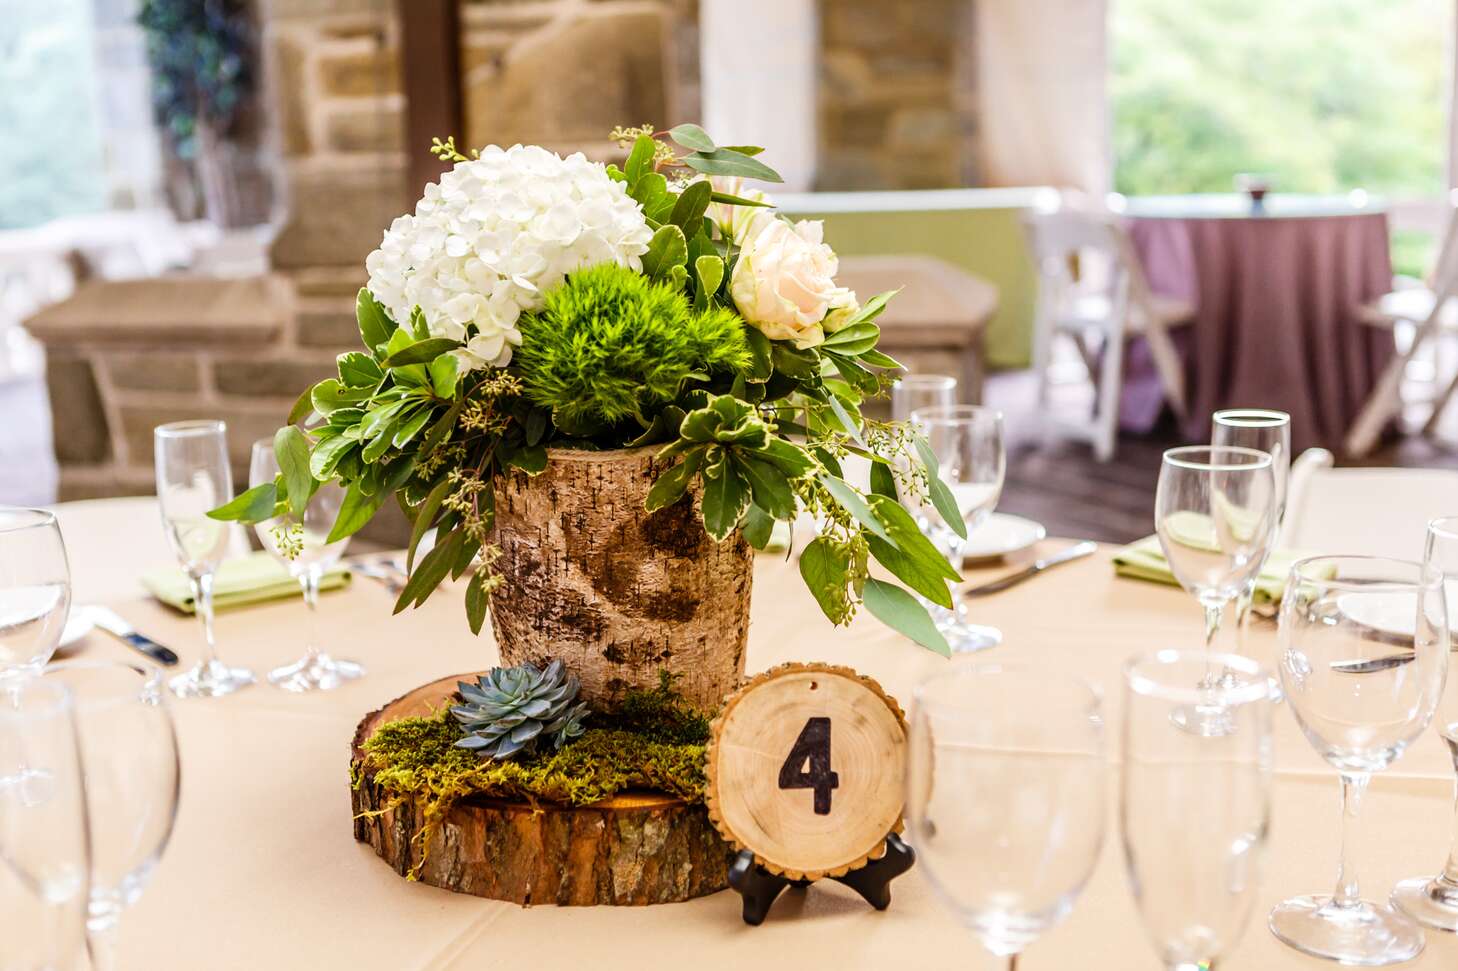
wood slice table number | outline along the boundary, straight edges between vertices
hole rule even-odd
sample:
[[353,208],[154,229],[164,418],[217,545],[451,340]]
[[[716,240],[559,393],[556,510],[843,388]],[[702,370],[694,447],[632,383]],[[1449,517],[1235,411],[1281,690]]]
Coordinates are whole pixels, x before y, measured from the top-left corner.
[[752,852],[757,865],[790,881],[838,878],[886,853],[888,835],[900,831],[906,751],[906,723],[900,707],[873,681],[848,668],[815,664],[786,664],[757,677],[730,696],[712,729],[707,763],[709,815],[721,834],[739,850]]

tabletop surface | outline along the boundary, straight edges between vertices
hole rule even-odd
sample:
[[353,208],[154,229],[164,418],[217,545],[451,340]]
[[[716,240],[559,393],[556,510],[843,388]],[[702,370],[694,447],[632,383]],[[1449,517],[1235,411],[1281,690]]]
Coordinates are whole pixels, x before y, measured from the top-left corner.
[[[406,882],[351,836],[348,766],[350,737],[362,716],[421,683],[494,664],[497,654],[490,634],[469,635],[460,588],[442,588],[423,608],[391,618],[392,599],[380,584],[358,576],[348,589],[321,597],[322,646],[368,665],[368,677],[334,692],[297,696],[261,685],[222,699],[182,701],[174,705],[183,761],[182,802],[175,834],[150,887],[122,923],[119,968],[155,971],[281,971],[342,967],[357,971],[477,971],[481,968],[847,968],[990,969],[1001,968],[939,904],[919,868],[895,882],[891,909],[876,914],[844,887],[829,883],[786,894],[761,928],[741,923],[738,897],[728,891],[682,904],[640,908],[522,908]],[[1119,666],[1131,652],[1200,644],[1200,609],[1179,589],[1114,577],[1108,549],[978,602],[977,621],[1001,627],[1006,641],[978,659],[1028,661],[1086,676],[1105,690],[1107,725],[1119,725]],[[1328,891],[1335,877],[1339,829],[1337,776],[1313,753],[1286,710],[1278,710],[1273,836],[1257,908],[1239,948],[1220,964],[1222,971],[1333,968],[1276,943],[1263,924],[1268,907],[1293,893]],[[804,588],[793,560],[761,555],[756,561],[748,667],[751,674],[788,659],[851,664],[908,705],[915,683],[949,664],[864,615],[844,631],[829,626]],[[1355,856],[1368,899],[1383,899],[1396,880],[1437,870],[1452,832],[1452,771],[1439,738],[1428,732],[1391,771],[1374,779]],[[1116,825],[1116,771],[1107,782],[1109,826],[1097,872],[1069,918],[1032,946],[1019,966],[1025,971],[1077,968],[1158,969],[1126,883]],[[106,558],[115,576],[76,591],[79,603],[96,591],[138,627],[193,662],[201,640],[198,624],[128,590],[127,578],[153,564],[114,552],[157,528],[155,515],[134,503],[107,528],[67,538],[76,559]],[[307,615],[300,599],[219,613],[217,632],[225,659],[262,670],[294,659],[304,648]],[[1458,938],[1430,931],[1426,953],[1403,968],[1458,968]],[[1245,633],[1246,650],[1269,665],[1275,649],[1274,628],[1259,622]],[[126,657],[120,645],[95,632],[77,647],[92,657]],[[986,580],[1013,564],[967,571],[971,580]],[[1036,551],[1051,552],[1065,541],[1047,540]]]
[[1381,214],[1386,210],[1382,201],[1362,191],[1340,195],[1322,195],[1270,194],[1265,197],[1261,206],[1257,208],[1246,194],[1226,193],[1123,197],[1121,214],[1136,218],[1225,219],[1296,219]]

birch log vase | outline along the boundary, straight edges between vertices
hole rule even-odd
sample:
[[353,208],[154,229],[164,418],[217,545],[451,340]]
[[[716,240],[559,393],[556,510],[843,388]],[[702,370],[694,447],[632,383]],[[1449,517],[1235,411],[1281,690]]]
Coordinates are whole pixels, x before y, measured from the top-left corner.
[[611,451],[549,450],[546,470],[533,477],[517,471],[496,481],[494,541],[502,551],[495,567],[503,578],[489,605],[503,665],[530,663],[542,666],[557,658],[582,681],[581,697],[597,708],[610,711],[631,688],[656,688],[663,670],[672,675],[674,686],[688,704],[705,713],[716,712],[723,698],[738,686],[744,671],[752,577],[752,550],[739,532],[718,544],[703,529],[696,488],[674,505],[649,513],[644,502],[656,478],[674,462],[655,458],[661,446]]

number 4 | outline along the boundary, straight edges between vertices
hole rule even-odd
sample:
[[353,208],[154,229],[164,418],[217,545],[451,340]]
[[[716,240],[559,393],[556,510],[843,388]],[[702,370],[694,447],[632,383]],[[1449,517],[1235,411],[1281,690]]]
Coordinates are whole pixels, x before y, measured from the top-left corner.
[[838,786],[838,776],[831,768],[831,719],[827,717],[813,717],[808,719],[779,771],[778,784],[779,789],[795,789],[808,788],[814,790],[813,811],[819,815],[828,815],[831,810],[831,794]]

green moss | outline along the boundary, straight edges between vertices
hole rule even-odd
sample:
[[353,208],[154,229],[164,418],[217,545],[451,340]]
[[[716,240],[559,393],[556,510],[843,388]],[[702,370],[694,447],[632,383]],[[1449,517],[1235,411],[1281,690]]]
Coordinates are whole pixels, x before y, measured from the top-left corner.
[[[411,798],[423,808],[425,825],[417,837],[424,849],[450,808],[463,797],[478,795],[534,801],[543,800],[575,806],[591,805],[630,788],[664,792],[692,803],[702,802],[706,784],[704,747],[708,737],[709,719],[683,706],[666,677],[656,690],[630,693],[614,715],[593,715],[586,732],[556,752],[545,751],[517,759],[494,762],[453,744],[465,733],[446,710],[430,716],[401,719],[381,726],[364,744],[365,766],[389,795],[384,812]],[[362,772],[351,770],[355,786],[362,782]]]

